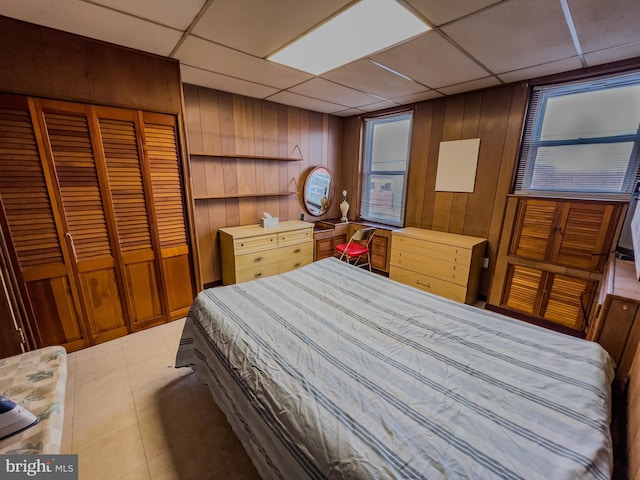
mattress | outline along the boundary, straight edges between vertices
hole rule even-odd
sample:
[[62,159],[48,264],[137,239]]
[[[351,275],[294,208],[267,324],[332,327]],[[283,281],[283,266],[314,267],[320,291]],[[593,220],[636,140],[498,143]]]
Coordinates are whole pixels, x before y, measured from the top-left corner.
[[596,343],[574,338],[430,294],[330,258],[278,276],[201,292],[191,307],[177,353],[176,366],[192,366],[207,385],[263,478],[434,479],[493,478],[526,479],[605,479],[611,476],[610,389],[614,369],[606,352]]

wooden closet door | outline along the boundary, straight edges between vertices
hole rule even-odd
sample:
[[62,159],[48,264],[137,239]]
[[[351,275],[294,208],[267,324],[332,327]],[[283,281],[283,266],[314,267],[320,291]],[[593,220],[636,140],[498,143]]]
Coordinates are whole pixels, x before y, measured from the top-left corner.
[[510,250],[510,254],[542,261],[550,257],[553,244],[558,213],[558,202],[550,200],[524,199],[520,201]]
[[151,203],[146,196],[150,189],[150,185],[145,186],[145,177],[141,165],[141,154],[142,149],[137,111],[98,107],[94,109],[97,116],[99,134],[98,139],[100,143],[105,163],[114,213],[126,294],[132,328],[136,330],[164,322],[165,318],[160,293],[160,283],[161,273],[156,253],[158,249],[151,227],[154,223],[149,212]]
[[33,104],[24,97],[0,95],[0,194],[4,208],[7,229],[19,267],[21,279],[25,283],[28,298],[38,329],[37,346],[60,345],[71,351],[86,347],[89,343],[81,318],[78,295],[69,261],[69,253],[64,243],[63,230],[59,227],[57,210],[51,205],[52,185],[47,179],[46,166],[41,161],[42,153],[38,143],[40,132],[32,124],[35,113]]
[[38,103],[47,158],[55,175],[58,187],[56,194],[62,215],[61,223],[72,252],[72,262],[81,293],[81,301],[93,343],[100,343],[126,334],[128,330],[122,300],[124,296],[120,290],[121,283],[109,231],[114,229],[106,212],[110,211],[107,185],[102,184],[96,163],[94,142],[95,132],[91,132],[90,106],[42,100]]
[[506,282],[506,286],[501,305],[522,312],[533,315],[538,315],[542,298],[541,292],[545,279],[545,272],[536,269],[518,265],[509,265]]
[[186,224],[183,188],[178,140],[175,118],[169,115],[141,113],[143,128],[143,139],[146,150],[146,160],[150,177],[158,238],[161,249],[165,286],[165,292],[171,319],[180,318],[187,314],[194,297],[194,287]]
[[593,204],[578,202],[565,202],[563,206],[558,225],[557,233],[551,257],[551,261],[561,264],[595,270],[600,270],[608,257],[610,242],[607,237],[614,214],[614,206],[610,204]]
[[579,331],[584,327],[590,311],[593,298],[596,287],[596,282],[586,280],[563,275],[550,273],[545,289],[546,293],[541,316],[546,319]]

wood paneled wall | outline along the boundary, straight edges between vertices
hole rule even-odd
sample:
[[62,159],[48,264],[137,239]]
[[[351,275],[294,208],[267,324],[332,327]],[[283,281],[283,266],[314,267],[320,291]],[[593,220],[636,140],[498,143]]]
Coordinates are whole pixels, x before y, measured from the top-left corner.
[[0,30],[2,37],[0,44],[0,91],[95,104],[116,106],[172,114],[181,114],[181,86],[178,60],[146,53],[96,40],[0,16]]
[[[519,151],[519,144],[528,98],[528,85],[523,82],[476,91],[419,103],[415,105],[414,113],[405,220],[404,225],[481,237],[488,239],[489,268],[484,270],[481,288],[482,295],[488,294],[489,281],[493,272],[508,193],[511,188],[513,175]],[[440,141],[481,138],[474,193],[435,192],[435,185]],[[359,200],[358,184],[360,157],[361,117],[352,117],[345,120],[344,137],[342,152],[344,160],[343,173],[349,180],[348,190],[352,191],[350,219],[356,219],[359,212]]]
[[[256,224],[264,211],[283,220],[299,219],[302,213],[307,221],[339,217],[339,198],[342,187],[339,166],[342,119],[329,115],[233,94],[190,85],[184,85],[185,115],[191,165],[191,177],[195,203],[196,230],[200,252],[202,277],[205,284],[221,280],[218,229],[229,226]],[[335,183],[334,193],[328,213],[320,217],[312,217],[305,211],[300,194],[307,174],[314,166],[326,166],[333,175]],[[303,157],[299,162],[261,159],[233,158],[233,154],[296,158]],[[274,192],[299,192],[288,196],[263,196]],[[201,199],[197,197],[224,195],[229,198]],[[208,156],[194,154],[205,152]],[[233,195],[248,195],[239,198]]]

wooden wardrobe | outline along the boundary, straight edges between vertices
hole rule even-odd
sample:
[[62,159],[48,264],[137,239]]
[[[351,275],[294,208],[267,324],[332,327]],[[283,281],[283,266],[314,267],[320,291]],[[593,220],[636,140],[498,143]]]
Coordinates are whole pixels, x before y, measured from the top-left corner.
[[178,133],[175,116],[140,111],[0,94],[0,215],[14,266],[23,285],[34,320],[38,346],[59,344],[72,351],[187,315],[195,290],[186,219]]

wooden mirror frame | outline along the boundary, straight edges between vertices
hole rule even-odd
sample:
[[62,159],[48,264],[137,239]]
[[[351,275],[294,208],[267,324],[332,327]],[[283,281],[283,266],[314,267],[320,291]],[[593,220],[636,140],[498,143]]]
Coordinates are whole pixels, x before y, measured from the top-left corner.
[[330,206],[333,195],[333,179],[331,174],[326,167],[319,166],[312,169],[307,176],[305,180],[302,195],[304,206],[307,212],[312,216],[320,216],[326,213]]

